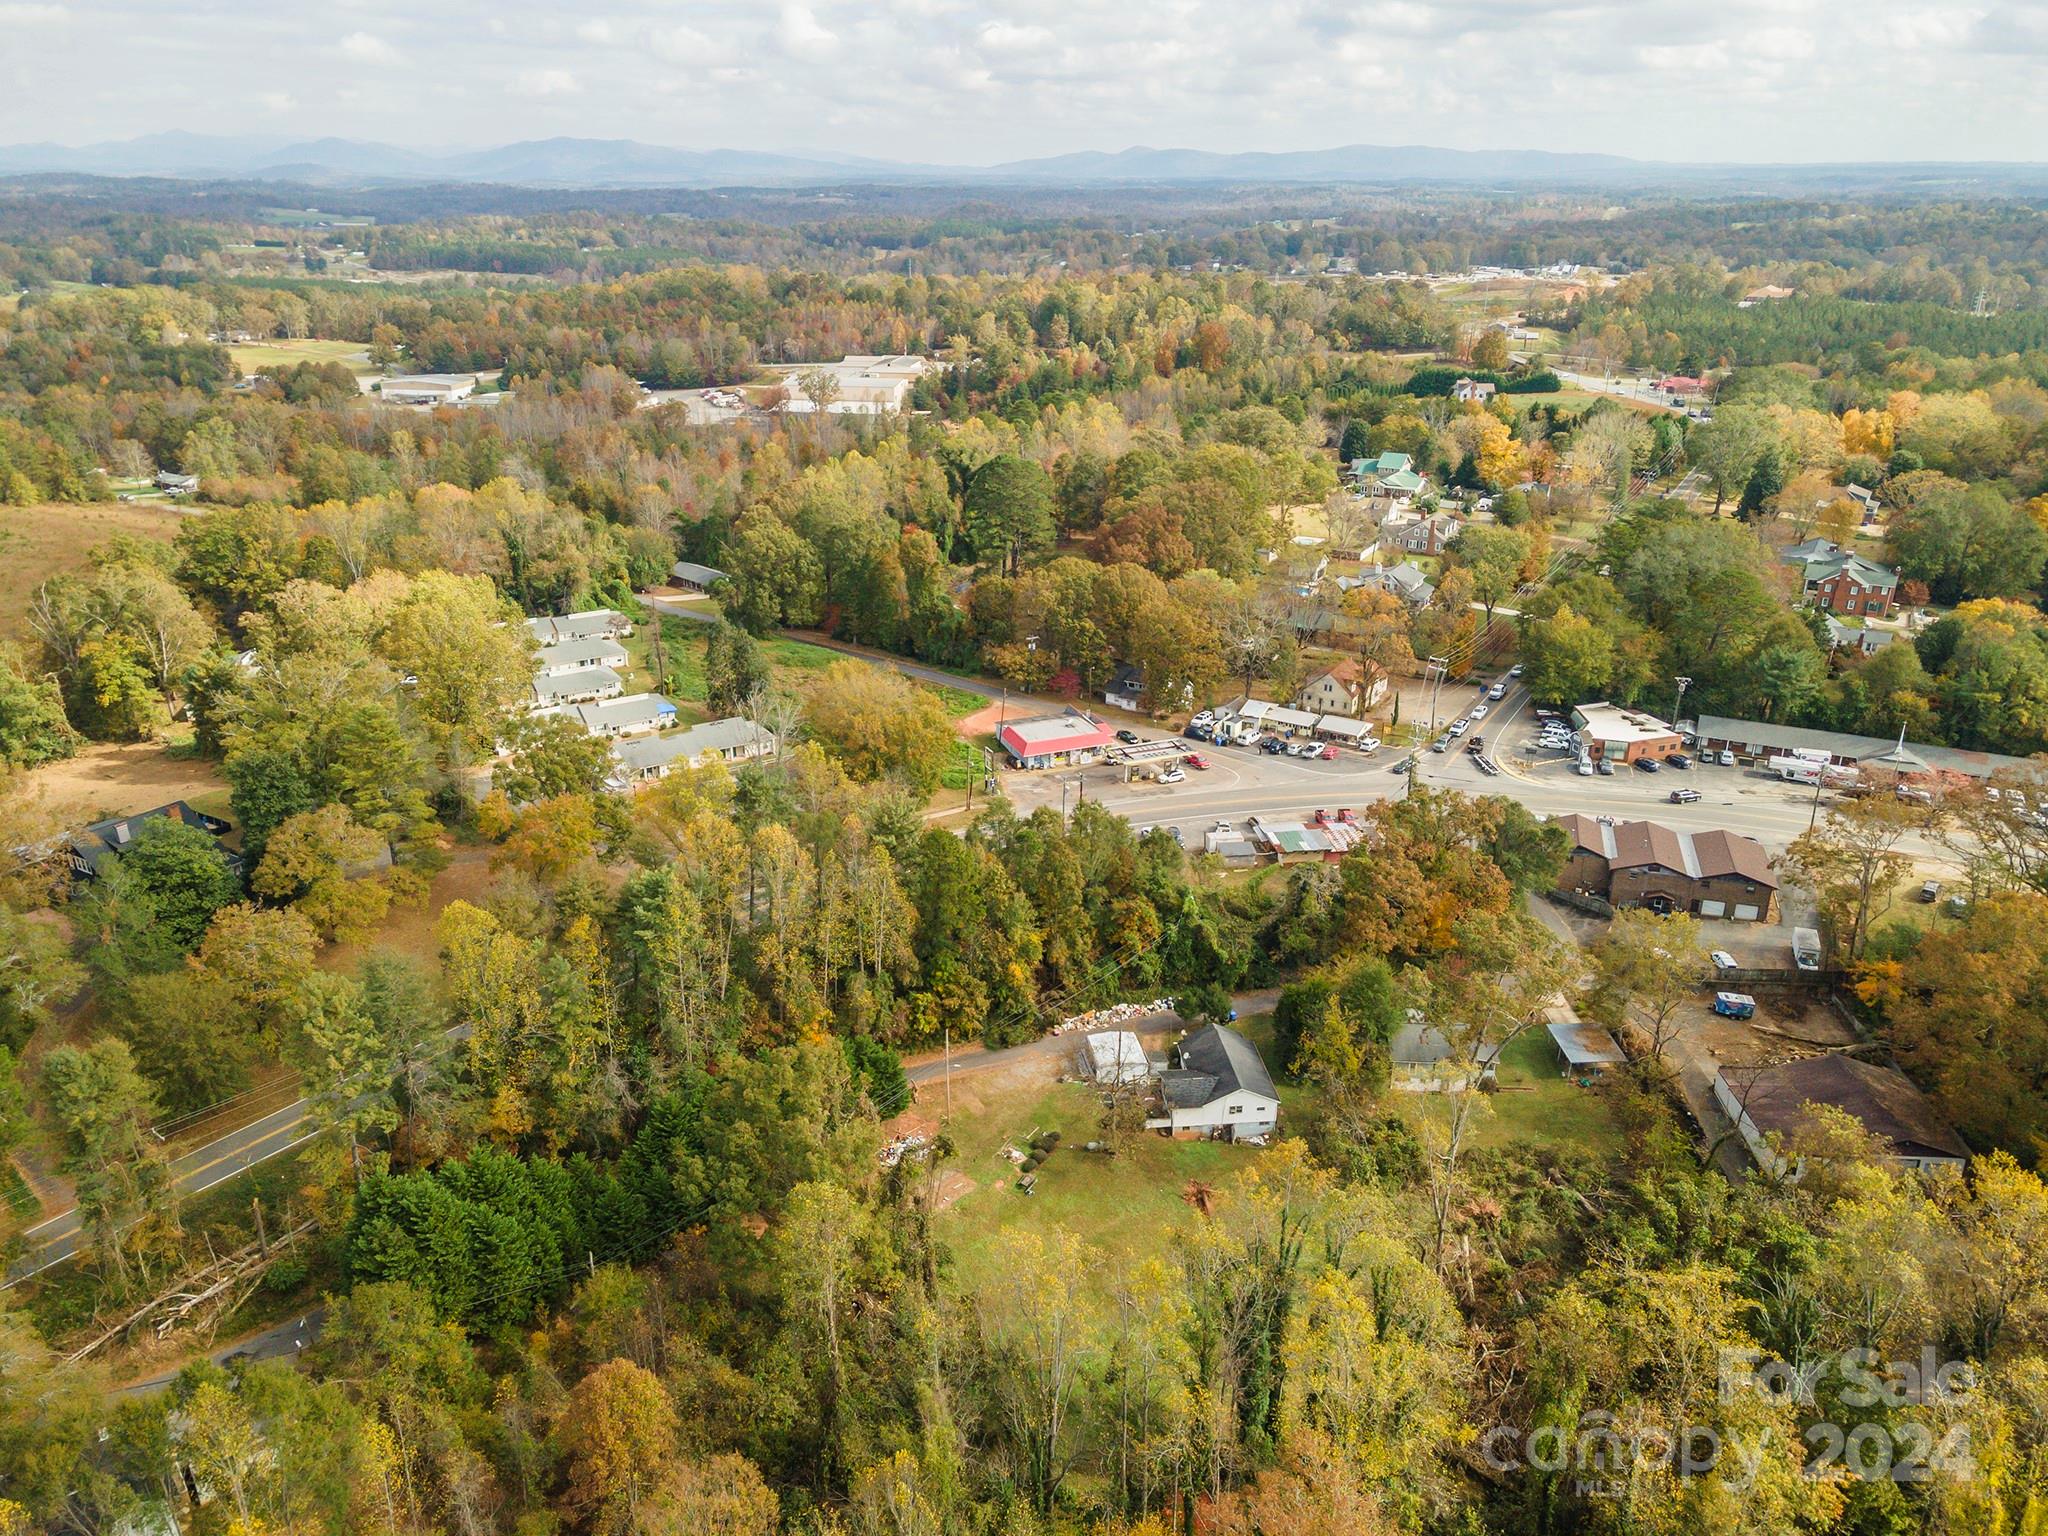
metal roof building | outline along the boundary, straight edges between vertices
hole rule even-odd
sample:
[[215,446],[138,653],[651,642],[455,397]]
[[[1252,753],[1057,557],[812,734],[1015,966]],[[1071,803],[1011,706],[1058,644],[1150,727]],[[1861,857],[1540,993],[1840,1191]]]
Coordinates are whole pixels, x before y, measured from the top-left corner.
[[1932,769],[1985,779],[1998,772],[2035,768],[2030,760],[2006,755],[1921,744],[1797,726],[1701,715],[1693,727],[1702,750],[1731,750],[1739,756],[1762,757],[1800,749],[1826,752],[1836,766],[1872,765],[1909,773]]

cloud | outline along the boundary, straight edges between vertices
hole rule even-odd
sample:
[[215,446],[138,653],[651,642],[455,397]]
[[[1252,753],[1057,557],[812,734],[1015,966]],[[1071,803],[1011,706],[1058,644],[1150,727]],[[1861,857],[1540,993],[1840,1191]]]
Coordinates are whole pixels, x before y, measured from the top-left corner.
[[298,104],[297,99],[289,93],[280,91],[260,93],[256,100],[265,110],[274,114],[284,114],[295,110]]
[[826,57],[836,51],[840,40],[837,34],[821,24],[810,6],[801,4],[788,4],[782,8],[776,34],[784,51],[795,57],[814,59]]
[[344,57],[356,62],[383,65],[396,64],[401,59],[398,51],[382,38],[365,31],[356,31],[342,38],[338,49]]
[[999,20],[987,23],[980,29],[979,40],[984,47],[1001,51],[1034,52],[1050,47],[1054,41],[1053,32],[1042,26],[1017,24]]
[[575,29],[575,35],[581,41],[595,45],[603,45],[611,43],[614,38],[614,32],[610,21],[600,18],[580,22]]
[[514,87],[521,95],[540,98],[578,94],[582,88],[577,76],[570,70],[558,68],[543,68],[523,71],[515,78]]
[[69,20],[71,14],[65,5],[51,3],[0,3],[0,25],[30,25],[59,23]]

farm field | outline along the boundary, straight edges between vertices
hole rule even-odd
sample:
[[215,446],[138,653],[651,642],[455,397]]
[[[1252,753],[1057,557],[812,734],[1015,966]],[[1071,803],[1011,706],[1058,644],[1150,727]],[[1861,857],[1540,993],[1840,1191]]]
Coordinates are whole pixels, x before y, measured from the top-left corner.
[[227,348],[237,367],[243,374],[257,374],[272,368],[287,367],[300,363],[322,364],[339,361],[360,376],[377,372],[368,359],[366,342],[339,340],[306,339],[293,341],[259,342],[233,345]]
[[0,638],[22,639],[26,636],[25,616],[30,595],[39,584],[53,576],[85,569],[88,550],[120,534],[168,542],[175,533],[182,514],[165,505],[142,503],[46,504],[0,508]]

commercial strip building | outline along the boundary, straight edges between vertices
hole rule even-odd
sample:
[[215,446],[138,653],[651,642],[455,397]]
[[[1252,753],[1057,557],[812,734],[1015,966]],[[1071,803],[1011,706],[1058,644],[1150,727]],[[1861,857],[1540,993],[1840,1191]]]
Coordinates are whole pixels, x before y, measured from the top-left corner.
[[440,405],[451,404],[471,396],[475,391],[477,380],[475,374],[422,374],[387,378],[378,385],[378,394],[387,403],[409,405]]
[[[907,409],[915,382],[940,366],[929,359],[913,355],[846,355],[839,362],[803,364],[784,370],[782,410],[795,414],[811,414],[822,408],[828,414],[878,415],[899,413]],[[825,399],[816,402],[805,390],[806,380],[822,376],[830,381]]]
[[1115,739],[1112,731],[1081,711],[1071,709],[1058,714],[1031,717],[1002,725],[997,739],[1017,767],[1031,769],[1082,765],[1098,761]]
[[1826,753],[1832,765],[1885,767],[1906,775],[1929,772],[1952,773],[1983,780],[1997,773],[2036,769],[2030,760],[2007,755],[1920,744],[1803,727],[1703,715],[1692,725],[1701,751],[1732,751],[1738,759],[1758,761],[1799,751]]
[[622,640],[633,634],[633,622],[626,615],[610,609],[599,609],[558,616],[537,616],[526,620],[526,627],[539,647],[548,647],[565,642],[600,640]]
[[774,733],[744,718],[731,717],[657,735],[646,735],[616,742],[611,750],[615,765],[611,781],[613,788],[629,788],[660,779],[678,766],[687,769],[705,766],[714,761],[732,764],[774,754],[777,744]]
[[1573,813],[1555,818],[1571,839],[1572,847],[1561,882],[1564,889],[1604,900],[1616,907],[1640,907],[1663,913],[1688,913],[1702,917],[1767,922],[1773,920],[1778,885],[1763,847],[1753,839],[1722,830],[1689,833],[1646,821],[1622,821]]

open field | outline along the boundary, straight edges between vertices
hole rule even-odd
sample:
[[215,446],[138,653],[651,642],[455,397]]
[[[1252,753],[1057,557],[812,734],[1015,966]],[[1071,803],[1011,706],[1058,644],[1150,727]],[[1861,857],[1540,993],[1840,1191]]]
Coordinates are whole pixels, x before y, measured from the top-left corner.
[[39,766],[22,775],[28,792],[39,800],[40,812],[55,825],[75,826],[105,817],[133,814],[181,798],[212,814],[226,814],[228,790],[215,764],[199,757],[172,752],[161,742],[87,744],[72,758]]
[[180,522],[180,514],[164,505],[131,503],[79,504],[44,503],[30,506],[0,508],[0,637],[21,638],[27,633],[24,618],[30,593],[48,577],[84,569],[89,548],[121,534],[168,542]]
[[228,349],[238,369],[245,374],[255,374],[300,363],[321,364],[338,361],[360,375],[376,372],[369,361],[366,342],[339,340],[304,339],[295,341],[269,341],[232,345]]

